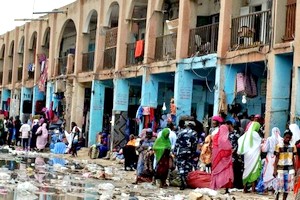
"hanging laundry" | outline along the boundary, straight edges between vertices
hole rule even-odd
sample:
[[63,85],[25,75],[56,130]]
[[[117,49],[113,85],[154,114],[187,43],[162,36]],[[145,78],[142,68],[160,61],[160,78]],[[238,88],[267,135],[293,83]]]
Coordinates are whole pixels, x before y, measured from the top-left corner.
[[44,71],[46,61],[42,61],[41,64],[41,75]]
[[31,63],[29,63],[27,68],[30,73],[32,70],[33,64]]
[[137,58],[143,55],[144,51],[143,53],[144,49],[144,40],[138,40],[136,43],[135,54],[135,58]]
[[39,63],[41,63],[45,61],[46,61],[46,55],[44,54],[39,54],[38,57]]

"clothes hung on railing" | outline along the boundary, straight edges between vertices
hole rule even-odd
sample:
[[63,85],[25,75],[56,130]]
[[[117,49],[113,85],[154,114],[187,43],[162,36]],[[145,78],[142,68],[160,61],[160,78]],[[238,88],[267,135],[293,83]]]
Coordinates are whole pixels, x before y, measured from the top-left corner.
[[140,40],[136,41],[135,56],[135,58],[137,58],[143,55],[144,51],[144,40]]

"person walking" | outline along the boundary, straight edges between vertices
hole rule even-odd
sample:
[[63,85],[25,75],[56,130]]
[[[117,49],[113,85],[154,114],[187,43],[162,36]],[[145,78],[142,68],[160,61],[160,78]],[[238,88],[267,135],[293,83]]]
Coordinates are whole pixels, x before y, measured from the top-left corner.
[[286,200],[288,196],[288,193],[294,189],[295,164],[295,155],[297,154],[297,150],[295,145],[291,143],[292,138],[294,134],[290,131],[288,131],[284,133],[283,143],[281,143],[277,144],[275,151],[276,158],[274,166],[274,176],[277,177],[278,184],[276,190],[276,200],[279,200],[280,193],[283,193],[283,200]]
[[244,193],[248,192],[247,188],[248,184],[252,184],[252,192],[255,192],[255,185],[257,181],[260,176],[261,170],[261,142],[262,140],[258,132],[260,128],[260,124],[257,122],[253,121],[244,135],[241,136],[238,140],[238,154],[243,155],[244,155],[244,168],[243,177]]
[[226,193],[228,193],[228,188],[231,188],[233,184],[233,180],[232,155],[232,146],[229,139],[229,131],[227,126],[225,125],[221,125],[219,129],[217,134],[214,136],[212,146],[213,144],[212,153],[212,173],[211,188],[216,190],[221,188],[225,188],[226,189]]
[[31,128],[29,124],[25,123],[20,127],[19,132],[21,133],[22,143],[23,148],[24,152],[26,150],[28,150],[29,144],[29,140],[31,133]]

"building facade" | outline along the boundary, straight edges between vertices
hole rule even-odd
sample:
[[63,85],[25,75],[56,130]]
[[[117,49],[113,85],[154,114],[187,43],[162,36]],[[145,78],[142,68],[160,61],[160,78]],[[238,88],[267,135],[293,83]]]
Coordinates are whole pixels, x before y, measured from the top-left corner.
[[[66,119],[67,129],[71,121],[75,121],[84,131],[89,145],[95,143],[97,134],[104,129],[112,129],[112,146],[123,145],[129,133],[137,132],[148,122],[170,112],[170,100],[174,97],[177,121],[180,116],[196,114],[199,122],[223,110],[229,114],[246,111],[250,114],[261,114],[265,119],[267,134],[272,127],[277,126],[283,131],[287,121],[298,122],[300,110],[298,89],[300,57],[295,53],[300,51],[299,37],[300,29],[295,22],[300,6],[300,0],[225,0],[181,0],[78,0],[57,10],[63,12],[51,13],[8,32],[0,37],[0,64],[1,106],[2,112],[9,116],[20,116],[24,121],[29,115],[48,113],[47,117],[54,121],[58,118]],[[135,123],[137,117],[141,124]]]

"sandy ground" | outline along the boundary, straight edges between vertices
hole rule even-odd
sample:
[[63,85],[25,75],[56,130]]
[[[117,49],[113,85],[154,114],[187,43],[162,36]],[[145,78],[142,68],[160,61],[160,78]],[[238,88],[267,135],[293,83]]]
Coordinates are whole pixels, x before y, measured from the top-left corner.
[[[76,158],[71,158],[70,155],[64,155],[65,158],[68,159],[74,160],[79,162],[82,160],[86,160],[90,163],[101,164],[99,165],[106,166],[114,166],[120,170],[126,173],[126,177],[118,184],[125,185],[129,185],[129,187],[132,187],[132,183],[134,182],[135,178],[135,172],[127,171],[125,172],[123,168],[123,164],[119,163],[116,161],[109,160],[103,159],[90,159],[88,155],[88,150],[89,149],[85,148],[78,152],[78,157]],[[240,200],[238,199],[249,200],[262,200],[275,199],[275,197],[272,193],[261,195],[252,193],[248,193],[246,194],[242,192],[232,192],[229,197],[235,197],[235,199]],[[178,194],[182,194],[187,195],[194,190],[190,189],[187,189],[183,191],[182,191],[175,187],[169,187],[169,188],[165,190],[169,191],[173,191],[173,193]],[[290,200],[295,199],[295,198],[292,192],[287,199]],[[158,190],[162,191],[166,189],[158,189]],[[220,191],[221,194],[225,191]],[[157,192],[155,191],[157,190],[153,191],[151,192]]]

